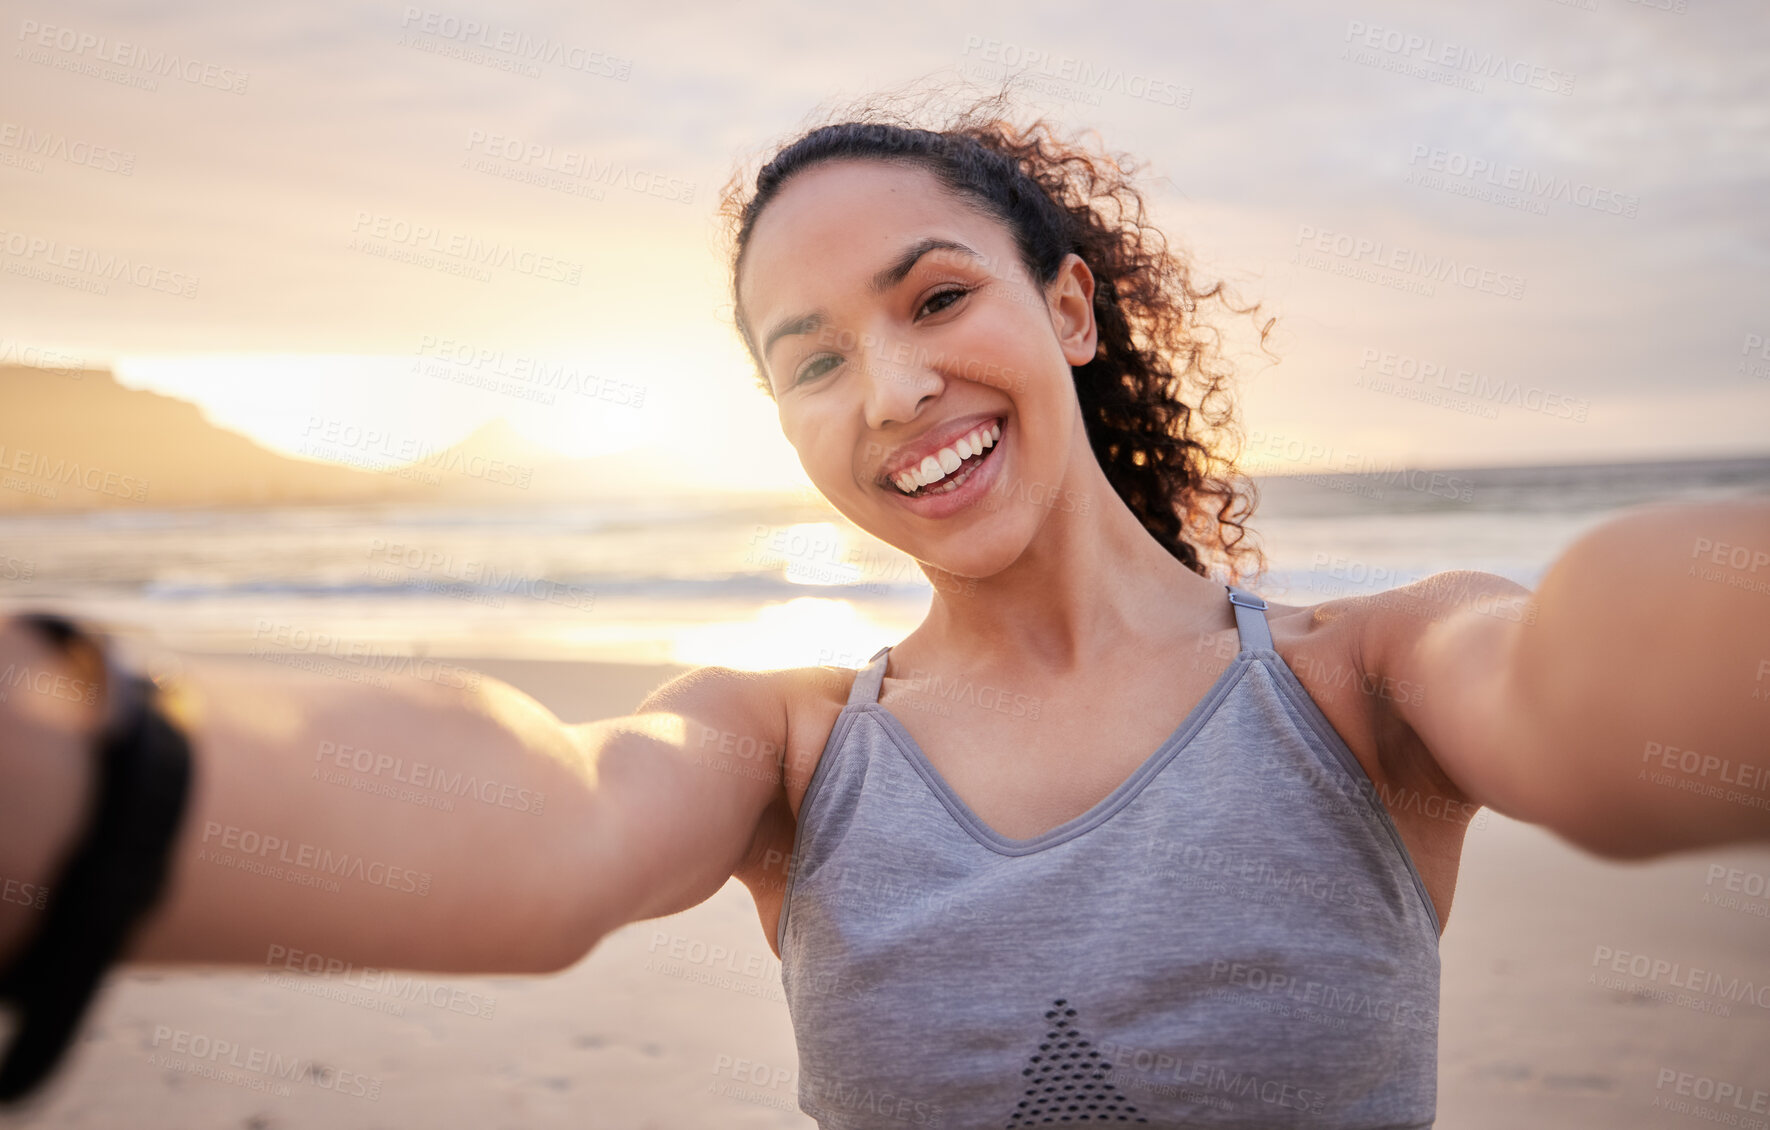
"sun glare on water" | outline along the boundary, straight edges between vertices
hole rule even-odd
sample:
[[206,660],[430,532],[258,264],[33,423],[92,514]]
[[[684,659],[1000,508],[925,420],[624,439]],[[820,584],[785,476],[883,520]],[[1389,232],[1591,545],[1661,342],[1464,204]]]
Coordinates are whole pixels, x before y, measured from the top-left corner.
[[753,671],[788,667],[827,665],[859,667],[880,647],[895,640],[901,633],[893,634],[891,627],[866,618],[847,600],[807,596],[760,608],[750,620],[686,626],[676,632],[670,661],[691,666],[718,665]]

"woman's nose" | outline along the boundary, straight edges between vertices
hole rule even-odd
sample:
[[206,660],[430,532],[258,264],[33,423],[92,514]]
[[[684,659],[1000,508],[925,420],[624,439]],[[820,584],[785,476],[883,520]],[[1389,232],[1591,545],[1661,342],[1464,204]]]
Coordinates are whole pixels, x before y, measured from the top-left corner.
[[915,418],[925,400],[940,393],[944,387],[944,378],[930,366],[914,362],[898,363],[877,357],[864,357],[861,367],[865,391],[867,424],[876,429],[894,422],[902,422]]

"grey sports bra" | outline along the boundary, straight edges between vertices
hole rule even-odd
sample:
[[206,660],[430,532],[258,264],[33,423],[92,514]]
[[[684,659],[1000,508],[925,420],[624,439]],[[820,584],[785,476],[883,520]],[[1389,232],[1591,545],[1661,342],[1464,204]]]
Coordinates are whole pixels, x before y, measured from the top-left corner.
[[883,647],[858,674],[803,797],[777,943],[800,1058],[799,1105],[823,1127],[1004,1127],[1103,1122],[1196,1127],[1419,1128],[1435,1120],[1440,925],[1424,886],[1367,775],[1272,645],[1261,598],[1229,586],[1242,648],[1197,706],[1133,774],[1089,811],[1029,840],[1001,837],[977,819],[878,697],[891,649]]

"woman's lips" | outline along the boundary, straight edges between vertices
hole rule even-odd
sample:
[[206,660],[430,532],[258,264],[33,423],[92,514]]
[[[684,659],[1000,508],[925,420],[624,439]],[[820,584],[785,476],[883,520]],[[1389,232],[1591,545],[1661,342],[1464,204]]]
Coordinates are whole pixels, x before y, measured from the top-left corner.
[[959,435],[918,461],[889,476],[888,479],[898,492],[906,496],[940,492],[949,489],[992,450],[1000,435],[1003,419],[999,417],[984,422]]
[[939,484],[943,488],[907,496],[891,485],[884,488],[903,506],[920,516],[930,518],[944,518],[972,505],[990,491],[1002,473],[1000,469],[1005,457],[1001,453],[1009,440],[1012,430],[1004,417],[999,422],[999,438],[974,462],[970,461],[956,473]]

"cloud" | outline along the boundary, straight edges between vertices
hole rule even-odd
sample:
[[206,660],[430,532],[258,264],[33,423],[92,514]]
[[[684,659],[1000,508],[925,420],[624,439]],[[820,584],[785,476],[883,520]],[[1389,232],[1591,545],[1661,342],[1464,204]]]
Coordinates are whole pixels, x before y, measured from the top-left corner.
[[[647,381],[707,444],[772,426],[772,408],[752,391],[741,348],[719,316],[727,285],[714,250],[716,192],[736,162],[796,127],[815,105],[933,72],[989,78],[1010,61],[1044,70],[1033,106],[1147,160],[1153,200],[1181,238],[1294,318],[1296,349],[1268,381],[1291,389],[1283,403],[1249,402],[1287,428],[1356,418],[1385,436],[1430,433],[1446,460],[1513,461],[1554,455],[1554,432],[1506,427],[1359,390],[1351,365],[1373,342],[1591,398],[1626,397],[1631,408],[1573,445],[1614,452],[1724,442],[1673,405],[1693,386],[1735,418],[1766,418],[1770,386],[1732,364],[1744,334],[1770,335],[1761,304],[1770,173],[1770,56],[1760,7],[1707,0],[1680,14],[1642,3],[1528,3],[1453,10],[1381,1],[1350,6],[1124,3],[1103,7],[905,4],[868,13],[802,3],[719,6],[383,3],[258,9],[189,1],[165,5],[41,4],[18,10],[3,32],[20,55],[0,76],[0,184],[8,201],[0,293],[16,337],[97,357],[249,352],[408,355],[439,332],[507,351],[571,356],[622,379]],[[1529,280],[1517,301],[1451,283],[1426,296],[1344,273],[1374,264],[1330,259],[1322,268],[1291,263],[1304,227],[1467,262]],[[12,253],[20,235],[198,280],[193,299],[123,280],[98,295]],[[1507,60],[1527,81],[1489,76],[1479,91],[1444,81],[1469,54]],[[129,155],[128,174],[32,151],[32,146]],[[1531,67],[1575,80],[1565,96],[1530,84]],[[1633,406],[1657,396],[1669,409],[1657,417]],[[243,94],[219,86],[220,75],[245,76]],[[1148,97],[1152,81],[1185,103]]]

